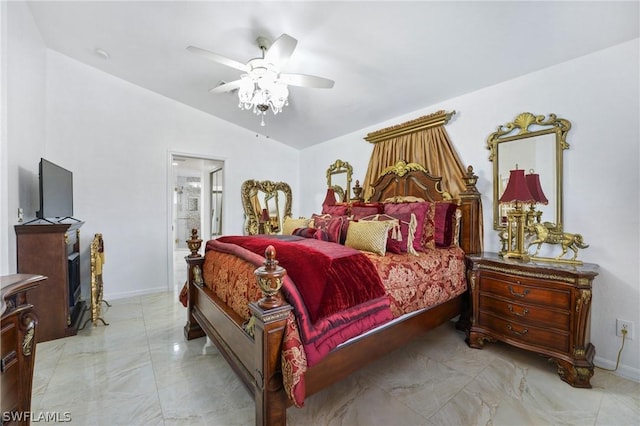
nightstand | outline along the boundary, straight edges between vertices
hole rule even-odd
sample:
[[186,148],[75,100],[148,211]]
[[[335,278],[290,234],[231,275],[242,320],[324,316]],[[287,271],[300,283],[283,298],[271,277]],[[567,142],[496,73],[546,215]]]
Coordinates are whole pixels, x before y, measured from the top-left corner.
[[469,286],[472,303],[472,314],[471,325],[467,332],[467,342],[470,347],[481,349],[487,341],[501,341],[520,348],[548,356],[556,361],[560,378],[574,387],[591,388],[590,379],[593,375],[595,348],[590,342],[590,311],[593,279],[598,275],[596,264],[575,265],[558,263],[528,262],[503,258],[493,252],[466,256]]

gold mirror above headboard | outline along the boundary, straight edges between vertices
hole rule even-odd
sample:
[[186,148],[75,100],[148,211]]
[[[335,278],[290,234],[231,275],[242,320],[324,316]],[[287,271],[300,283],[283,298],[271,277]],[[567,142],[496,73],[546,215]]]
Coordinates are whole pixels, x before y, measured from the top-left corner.
[[245,216],[244,232],[248,235],[265,234],[278,234],[282,232],[282,226],[285,216],[292,216],[292,192],[290,187],[287,183],[281,182],[247,180],[242,184],[241,191],[242,200]]
[[326,174],[328,187],[333,189],[337,197],[338,202],[350,202],[350,192],[353,169],[349,163],[338,159],[328,168]]
[[562,231],[563,223],[563,151],[569,147],[565,137],[572,126],[568,120],[559,118],[553,113],[546,120],[544,115],[535,116],[527,111],[518,115],[514,121],[498,126],[497,131],[491,134],[487,140],[487,147],[491,152],[489,160],[493,162],[493,226],[495,230],[505,229],[505,215],[499,201],[506,186],[511,170],[516,168],[524,169],[526,173],[534,172],[539,174],[541,185],[549,204],[536,206],[542,213],[542,220],[553,223],[557,231]]

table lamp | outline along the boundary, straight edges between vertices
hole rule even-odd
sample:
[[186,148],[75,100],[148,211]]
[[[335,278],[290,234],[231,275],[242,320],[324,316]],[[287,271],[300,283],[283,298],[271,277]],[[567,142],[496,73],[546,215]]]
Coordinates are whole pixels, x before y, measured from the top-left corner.
[[509,203],[514,207],[507,212],[507,234],[506,249],[500,253],[505,258],[513,258],[528,261],[529,257],[527,252],[524,247],[525,234],[524,236],[526,214],[523,210],[523,203],[532,203],[536,200],[529,190],[523,169],[518,169],[516,164],[516,169],[510,171],[510,176],[504,192],[499,200],[502,203]]

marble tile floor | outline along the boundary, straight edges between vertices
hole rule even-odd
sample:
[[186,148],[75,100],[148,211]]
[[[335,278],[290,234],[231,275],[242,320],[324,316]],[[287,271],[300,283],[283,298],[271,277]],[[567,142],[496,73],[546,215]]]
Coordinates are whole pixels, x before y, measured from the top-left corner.
[[[336,385],[308,398],[303,409],[289,408],[287,422],[291,425],[637,425],[640,421],[640,384],[597,369],[592,380],[593,389],[574,389],[559,379],[554,365],[538,355],[524,352],[499,343],[489,344],[482,350],[467,348],[463,335],[450,324],[445,324],[405,347],[368,366]],[[185,342],[182,329],[186,316],[185,310],[177,301],[176,291],[110,301],[112,307],[103,309],[103,316],[110,325],[84,328],[77,336],[37,344],[32,405],[32,413],[59,413],[59,420],[67,413],[74,425],[254,425],[253,401],[218,351],[204,338]]]

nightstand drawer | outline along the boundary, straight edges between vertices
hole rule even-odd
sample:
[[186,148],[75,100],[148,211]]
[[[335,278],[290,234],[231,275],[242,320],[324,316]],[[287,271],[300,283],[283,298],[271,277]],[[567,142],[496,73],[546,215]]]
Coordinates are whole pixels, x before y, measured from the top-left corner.
[[481,293],[486,294],[494,294],[518,302],[536,304],[545,307],[554,307],[569,310],[571,301],[571,295],[568,289],[565,290],[536,286],[536,281],[510,277],[482,276]]
[[535,346],[546,349],[550,348],[565,352],[569,352],[569,335],[566,333],[543,329],[529,324],[523,325],[514,321],[509,321],[481,311],[479,315],[480,324],[488,327],[496,332],[510,339],[528,343]]
[[544,326],[548,326],[557,329],[568,332],[570,325],[570,316],[567,311],[563,311],[543,308],[539,306],[535,306],[517,303],[511,300],[499,299],[490,295],[481,294],[479,300],[479,307],[480,311],[486,311],[502,317],[506,320],[510,320],[529,323],[529,322]]

